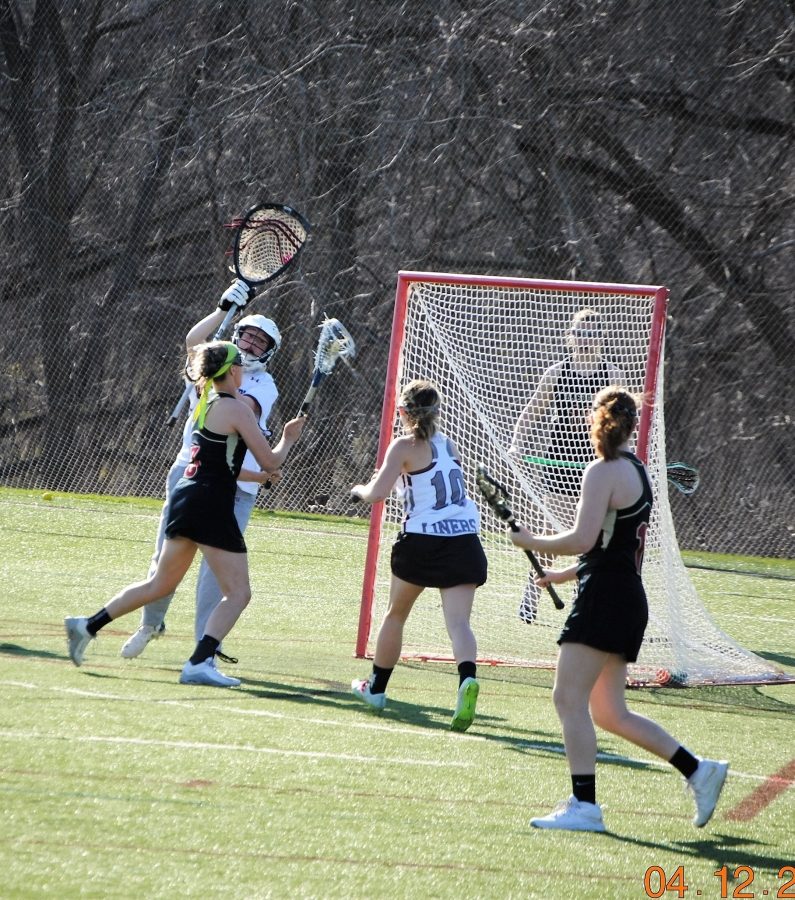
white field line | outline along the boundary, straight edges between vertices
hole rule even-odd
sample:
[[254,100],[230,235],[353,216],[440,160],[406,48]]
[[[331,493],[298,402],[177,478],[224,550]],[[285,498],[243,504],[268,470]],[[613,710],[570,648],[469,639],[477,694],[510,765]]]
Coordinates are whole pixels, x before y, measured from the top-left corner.
[[[444,768],[453,765],[449,762],[404,758],[393,759],[385,757],[374,757],[352,754],[330,753],[311,751],[294,751],[243,744],[230,744],[190,741],[170,741],[134,738],[93,736],[80,736],[52,733],[30,732],[14,732],[0,730],[0,739],[66,741],[72,743],[104,743],[120,745],[147,746],[184,750],[214,750],[226,753],[230,751],[290,757],[337,760],[346,762],[407,765],[412,766]],[[477,763],[456,763],[456,768],[475,767]]]
[[[295,751],[244,744],[229,744],[189,741],[173,741],[133,738],[18,731],[0,729],[0,739],[66,741],[154,746],[176,749],[213,749],[225,752],[234,751],[282,756],[440,768],[482,768],[482,761],[468,763],[458,760],[420,760],[410,757],[390,757],[308,751]],[[164,705],[190,709],[215,710],[227,714],[286,720],[302,725],[341,728],[339,720],[309,717],[268,711],[237,708],[231,702],[209,705],[205,703],[197,704],[189,700],[159,700],[149,697],[123,696],[74,688],[46,687],[27,682],[0,681],[0,685],[37,691],[81,696],[89,699]],[[408,727],[364,721],[348,721],[343,727],[363,730],[386,732],[431,740],[477,741],[500,745],[500,739],[473,734],[465,735],[419,727]],[[629,757],[621,754],[598,752],[597,758],[606,761],[623,761],[665,771],[671,770],[669,764],[661,761]],[[564,755],[563,749],[533,742],[505,741],[512,748]],[[762,782],[767,780],[768,776],[742,772],[730,768],[730,777]],[[526,763],[506,767],[512,771],[526,772]],[[375,716],[363,708],[361,716]],[[234,692],[230,690],[228,696],[234,696]]]

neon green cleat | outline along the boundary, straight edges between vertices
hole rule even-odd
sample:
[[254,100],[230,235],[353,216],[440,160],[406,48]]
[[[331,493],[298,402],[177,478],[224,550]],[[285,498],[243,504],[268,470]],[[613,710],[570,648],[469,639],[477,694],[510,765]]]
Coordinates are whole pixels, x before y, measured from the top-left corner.
[[468,676],[459,687],[456,708],[451,723],[451,730],[465,732],[471,725],[474,719],[477,700],[479,692],[479,684],[476,679]]

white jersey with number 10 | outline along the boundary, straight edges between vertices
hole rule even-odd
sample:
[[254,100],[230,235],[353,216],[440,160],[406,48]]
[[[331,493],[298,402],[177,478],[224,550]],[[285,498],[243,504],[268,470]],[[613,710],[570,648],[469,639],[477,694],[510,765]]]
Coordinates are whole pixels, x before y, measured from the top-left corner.
[[441,536],[453,536],[465,534],[477,534],[479,530],[479,511],[473,500],[468,497],[459,459],[454,458],[451,441],[443,434],[438,433],[429,440],[433,458],[431,463],[426,469],[403,475],[395,488],[404,508],[403,528],[404,532]]

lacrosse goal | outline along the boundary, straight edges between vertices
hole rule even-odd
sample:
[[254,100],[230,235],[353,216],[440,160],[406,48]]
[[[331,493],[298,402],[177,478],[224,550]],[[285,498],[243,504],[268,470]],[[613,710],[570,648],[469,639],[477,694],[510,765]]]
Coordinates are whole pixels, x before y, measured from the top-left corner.
[[[489,559],[489,579],[477,592],[472,624],[478,641],[481,664],[553,667],[557,651],[556,639],[567,611],[557,611],[542,591],[534,620],[528,624],[518,614],[528,576],[528,560],[509,543],[504,527],[481,499],[474,482],[476,462],[482,462],[508,489],[516,517],[535,531],[550,532],[572,525],[577,491],[559,487],[582,463],[570,463],[560,451],[552,452],[548,415],[526,425],[521,454],[513,446],[515,425],[545,370],[568,356],[567,338],[576,312],[594,309],[600,324],[603,357],[623,375],[623,386],[646,397],[634,449],[647,464],[656,498],[646,542],[643,573],[650,605],[650,619],[639,661],[629,669],[632,683],[680,685],[788,680],[782,671],[738,645],[711,621],[686,571],[678,549],[667,493],[663,396],[663,351],[668,290],[658,286],[605,284],[413,272],[399,272],[378,453],[378,464],[400,427],[396,406],[401,386],[414,377],[431,378],[443,394],[440,429],[454,440],[460,450],[469,493],[480,504],[483,542]],[[400,526],[401,510],[393,497],[372,509],[356,650],[357,657],[371,656],[375,637],[388,600],[391,545]],[[404,657],[431,660],[451,659],[437,591],[427,591],[417,603],[404,631]],[[570,586],[560,586],[561,595],[570,608]]]

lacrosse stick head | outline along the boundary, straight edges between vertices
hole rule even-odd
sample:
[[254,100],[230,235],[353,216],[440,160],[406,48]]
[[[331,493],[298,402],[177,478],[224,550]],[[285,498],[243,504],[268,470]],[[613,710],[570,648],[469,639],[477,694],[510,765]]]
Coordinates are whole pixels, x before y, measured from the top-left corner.
[[509,504],[510,499],[506,487],[492,477],[483,463],[478,463],[476,469],[476,483],[481,493],[498,518],[509,523],[515,518]]
[[325,318],[321,325],[321,331],[315,356],[315,370],[325,376],[331,373],[338,360],[342,359],[347,362],[355,357],[356,349],[354,340],[343,324],[336,318]]
[[261,204],[248,212],[245,216],[234,219],[227,227],[236,229],[235,234],[232,269],[237,276],[253,286],[263,284],[275,278],[296,260],[308,237],[310,226],[300,213],[288,206],[276,204]]
[[676,462],[668,465],[666,471],[668,481],[681,493],[687,496],[692,495],[697,489],[700,483],[700,477],[698,469],[684,463]]

